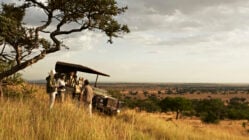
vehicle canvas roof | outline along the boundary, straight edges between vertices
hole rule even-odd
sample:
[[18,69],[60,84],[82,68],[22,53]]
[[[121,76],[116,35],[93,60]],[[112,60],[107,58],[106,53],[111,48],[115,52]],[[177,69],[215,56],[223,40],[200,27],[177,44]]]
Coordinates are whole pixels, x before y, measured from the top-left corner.
[[70,72],[74,72],[78,71],[88,73],[100,75],[110,77],[110,75],[103,73],[88,67],[82,65],[69,63],[65,62],[57,61],[59,62],[56,62],[55,68],[56,72],[66,73]]

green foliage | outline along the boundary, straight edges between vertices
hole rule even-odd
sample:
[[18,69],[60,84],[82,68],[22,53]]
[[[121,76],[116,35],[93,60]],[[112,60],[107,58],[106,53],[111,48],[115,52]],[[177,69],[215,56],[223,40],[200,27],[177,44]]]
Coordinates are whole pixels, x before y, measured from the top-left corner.
[[233,105],[231,106],[235,105],[236,106],[237,105],[244,104],[246,100],[246,98],[240,97],[242,98],[236,97],[232,98],[231,98],[229,102],[229,105]]
[[237,97],[230,99],[230,101],[227,107],[227,117],[230,119],[245,119],[249,120],[249,107],[247,102],[245,102],[245,98],[235,98]]
[[177,97],[175,98],[167,97],[160,102],[160,106],[163,112],[171,111],[175,111],[177,114],[176,118],[177,120],[179,116],[178,115],[184,111],[188,111],[192,109],[192,106],[190,100],[186,99],[187,98]]
[[2,72],[8,67],[8,63],[6,63],[2,61],[0,61],[0,72]]
[[[18,73],[16,73],[12,75],[5,78],[4,81],[5,83],[13,85],[20,84],[22,84],[24,81],[23,77],[22,79],[22,74]],[[5,71],[9,69],[13,66],[13,63],[11,62],[7,62],[9,63],[5,62],[1,62],[0,60],[0,72],[1,72]]]
[[[112,37],[119,37],[126,33],[129,33],[129,29],[127,25],[118,23],[117,16],[123,13],[127,10],[127,6],[121,7],[116,0],[49,0],[45,1],[35,0],[19,0],[18,4],[10,4],[6,2],[3,2],[0,10],[0,46],[1,48],[0,61],[7,62],[15,62],[13,67],[0,72],[0,80],[1,80],[37,62],[42,59],[47,55],[61,50],[62,46],[68,48],[58,37],[59,36],[66,35],[86,30],[87,31],[102,32],[109,38],[108,42],[112,43]],[[24,23],[23,20],[30,8],[36,9],[36,11],[45,16],[40,24],[32,27],[32,23]],[[39,36],[43,33],[47,34],[50,39]]]
[[221,118],[222,120],[225,116],[225,107],[223,101],[220,99],[206,99],[202,100],[195,102],[194,109],[195,109],[197,114],[195,115],[201,116],[202,121],[206,122],[207,123],[218,123]]
[[6,78],[5,77],[5,81],[9,84],[13,84],[11,85],[15,84],[13,85],[20,84],[24,83],[24,79],[22,78],[22,74],[18,73],[17,73],[13,74],[13,75]]
[[0,14],[4,17],[7,17],[12,20],[18,22],[15,24],[20,26],[25,14],[25,10],[26,6],[24,5],[20,6],[16,6],[13,4],[2,4],[2,14]]
[[108,94],[113,97],[119,99],[123,98],[122,97],[122,93],[121,95],[120,91],[116,90],[108,90]]
[[26,28],[23,26],[22,25],[22,21],[24,17],[25,13],[25,6],[16,6],[13,4],[3,4],[2,7],[3,7],[1,12],[0,10],[0,26],[1,26],[0,30],[0,34],[1,38],[3,38],[4,41],[12,46],[16,46],[18,44],[24,43],[26,40],[26,44],[27,43],[26,30],[25,32]]
[[88,20],[92,23],[87,23],[89,27],[90,30],[96,30],[98,29],[104,32],[109,38],[110,36],[109,42],[112,43],[112,37],[116,37],[120,36],[118,34],[122,32],[126,33],[130,31],[127,25],[123,25],[119,24],[117,20],[113,17],[119,15],[117,14],[121,14],[127,10],[127,7],[123,7],[119,8],[117,2],[114,0],[94,0],[96,1],[88,0],[64,0],[60,1],[54,0],[50,0],[48,3],[48,9],[55,10],[56,10],[63,14],[58,15],[57,18],[60,19],[64,20],[64,23],[78,22],[83,19],[84,23],[85,18],[89,18]]
[[142,100],[138,100],[127,98],[124,99],[125,106],[126,106],[130,108],[140,108],[138,109],[143,110],[149,112],[160,112],[161,110],[160,106],[159,105],[159,101],[158,99],[153,97],[149,97],[149,98]]
[[222,100],[218,99],[212,99],[196,100],[192,100],[192,103],[195,111],[195,115],[201,117],[201,118],[204,122],[211,123],[217,123],[220,121],[218,120],[227,119],[238,120],[245,119],[249,120],[249,107],[247,101],[246,103],[244,98],[240,98],[234,97],[236,98],[232,98],[227,106],[225,106]]
[[211,123],[218,124],[220,120],[219,116],[216,116],[218,115],[214,112],[212,111],[209,111],[201,113],[201,120],[206,123]]
[[150,99],[147,99],[143,100],[139,100],[136,102],[136,106],[140,108],[142,110],[144,110],[148,112],[156,112],[160,111],[160,108],[158,104],[154,101]]
[[155,97],[151,96],[147,99],[143,100],[138,100],[131,98],[125,98],[124,101],[126,106],[132,108],[138,108],[150,112],[156,112],[160,111],[165,112],[172,111],[176,112],[176,118],[178,119],[180,115],[191,116],[195,116],[200,117],[203,122],[208,123],[219,123],[220,120],[227,119],[238,120],[245,119],[249,120],[249,109],[248,102],[246,102],[244,98],[232,98],[227,106],[225,106],[223,101],[220,99],[212,99],[194,100],[190,100],[180,97],[172,98],[174,97],[167,97],[160,101]]

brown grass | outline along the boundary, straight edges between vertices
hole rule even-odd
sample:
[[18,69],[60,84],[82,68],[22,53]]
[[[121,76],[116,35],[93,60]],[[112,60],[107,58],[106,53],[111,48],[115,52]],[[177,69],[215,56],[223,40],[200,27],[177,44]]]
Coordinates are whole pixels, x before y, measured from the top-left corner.
[[23,100],[7,98],[0,102],[0,139],[24,139],[61,140],[75,139],[100,140],[131,140],[135,139],[142,140],[216,140],[247,140],[248,138],[247,128],[242,127],[242,121],[226,121],[222,122],[218,125],[210,125],[201,123],[198,119],[194,118],[190,119],[174,120],[175,119],[168,120],[166,115],[173,115],[171,114],[154,114],[143,112],[137,112],[133,110],[123,110],[121,114],[113,117],[103,115],[95,112],[92,118],[88,116],[83,107],[78,107],[76,102],[68,100],[63,105],[57,102],[52,110],[48,110],[48,96],[45,92],[44,88],[40,87],[35,87],[37,92],[30,98],[24,99]]

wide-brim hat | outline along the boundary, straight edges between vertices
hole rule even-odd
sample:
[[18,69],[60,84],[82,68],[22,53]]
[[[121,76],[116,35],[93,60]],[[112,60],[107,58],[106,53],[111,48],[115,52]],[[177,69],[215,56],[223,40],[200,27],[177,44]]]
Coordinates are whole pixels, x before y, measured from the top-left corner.
[[51,76],[56,74],[56,71],[54,69],[50,71],[49,75],[51,75]]

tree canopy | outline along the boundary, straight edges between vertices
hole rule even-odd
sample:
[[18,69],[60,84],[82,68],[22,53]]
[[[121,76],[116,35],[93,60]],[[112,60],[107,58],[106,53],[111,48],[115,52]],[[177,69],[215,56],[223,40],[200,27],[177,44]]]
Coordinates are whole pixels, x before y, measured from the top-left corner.
[[178,119],[181,112],[182,113],[183,111],[187,111],[192,109],[192,105],[190,101],[190,100],[187,99],[182,97],[177,97],[173,98],[171,97],[167,97],[165,98],[160,102],[160,106],[163,112],[170,111],[175,111],[176,113],[176,119]]
[[[47,55],[61,50],[61,48],[66,46],[58,37],[62,35],[66,35],[86,30],[88,31],[103,32],[109,38],[107,42],[112,43],[112,38],[121,36],[125,33],[129,33],[129,29],[127,25],[120,24],[117,19],[117,16],[123,13],[127,10],[127,7],[120,7],[116,0],[48,0],[44,1],[34,0],[19,0],[19,4],[3,3],[0,9],[0,60],[0,64],[12,63],[12,66],[8,69],[1,70],[0,76],[0,80],[17,72],[42,59]],[[31,8],[37,8],[46,16],[44,21],[43,21],[37,26],[27,26],[31,23],[24,23],[23,20],[27,12],[32,12]],[[47,34],[51,38],[46,38],[40,34]],[[67,26],[72,25],[74,26]]]

